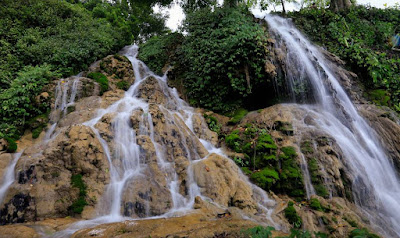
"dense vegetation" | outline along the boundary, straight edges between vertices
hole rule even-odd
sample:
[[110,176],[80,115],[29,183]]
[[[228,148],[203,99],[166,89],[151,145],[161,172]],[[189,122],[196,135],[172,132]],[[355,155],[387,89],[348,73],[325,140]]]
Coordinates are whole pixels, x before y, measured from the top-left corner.
[[[173,75],[183,82],[186,90],[186,94],[191,104],[221,112],[233,111],[243,105],[252,106],[260,104],[265,105],[265,92],[271,89],[270,82],[264,68],[268,52],[265,47],[267,34],[261,25],[257,24],[247,9],[239,7],[234,8],[222,7],[211,11],[206,8],[188,14],[183,27],[188,34],[184,37],[176,34],[152,39],[142,46],[140,57],[144,62],[149,64],[150,68],[157,72],[167,63],[171,64],[175,67]],[[260,102],[256,100],[259,90],[263,90],[264,99]]]
[[375,103],[387,106],[391,106],[400,112],[400,52],[392,50],[389,43],[392,36],[400,32],[400,10],[392,8],[390,9],[380,9],[360,6],[356,6],[347,11],[343,11],[336,13],[323,9],[309,8],[304,9],[299,12],[290,13],[289,16],[293,19],[295,24],[301,29],[315,42],[321,45],[331,52],[337,55],[342,59],[345,60],[351,71],[356,72],[369,91],[368,95]]
[[[49,110],[49,103],[36,102],[35,98],[51,80],[64,76],[69,76],[87,68],[89,64],[109,54],[120,50],[123,46],[132,43],[134,39],[144,39],[164,31],[164,20],[161,16],[153,14],[151,6],[157,1],[142,1],[128,6],[128,1],[112,1],[104,2],[100,0],[79,1],[33,0],[21,1],[3,0],[0,7],[0,138],[6,137],[11,141],[18,138],[32,118],[45,113]],[[103,82],[102,89],[108,86]],[[168,1],[164,1],[160,4],[168,4]]]

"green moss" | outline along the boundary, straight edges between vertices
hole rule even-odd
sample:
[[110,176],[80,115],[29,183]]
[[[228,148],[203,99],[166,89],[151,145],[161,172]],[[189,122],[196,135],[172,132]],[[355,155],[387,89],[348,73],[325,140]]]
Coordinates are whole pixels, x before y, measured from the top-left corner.
[[240,108],[241,109],[237,109],[234,113],[233,117],[231,119],[228,123],[229,125],[233,125],[237,124],[247,115],[248,111],[246,109]]
[[317,194],[319,196],[327,198],[329,195],[328,191],[325,186],[322,180],[322,178],[319,172],[319,169],[317,161],[315,158],[310,158],[312,159],[308,159],[308,167],[311,179],[311,181]]
[[126,90],[125,91],[129,89],[129,84],[125,81],[120,81],[116,83],[117,88],[122,90]]
[[108,90],[109,88],[108,84],[108,80],[106,76],[103,74],[99,72],[90,72],[87,77],[92,79],[99,83],[101,90],[101,94],[102,94]]
[[253,173],[251,176],[252,181],[253,181],[259,186],[267,190],[268,190],[279,180],[279,176],[278,172],[273,169],[269,168],[264,168],[262,171]]
[[283,154],[281,154],[281,158],[284,159],[292,159],[296,157],[297,157],[297,155],[296,151],[294,147],[289,146],[287,147],[283,147],[281,148],[281,152],[283,152]]
[[357,222],[348,217],[343,217],[343,219],[353,227],[357,228],[358,226]]
[[304,197],[304,187],[302,173],[300,167],[297,162],[295,158],[297,157],[297,153],[293,147],[282,147],[279,157],[281,161],[281,168],[280,177],[281,179],[279,184],[277,184],[277,190],[282,193],[286,193],[293,197]]
[[70,210],[74,213],[79,214],[81,214],[84,208],[87,204],[87,203],[84,197],[80,197],[70,206]]
[[314,198],[310,199],[310,207],[315,210],[319,211],[323,211],[323,209],[321,205],[319,200],[317,198]]
[[293,225],[295,229],[296,228],[301,228],[302,224],[302,220],[300,216],[297,213],[294,207],[294,203],[290,201],[288,204],[287,208],[285,208],[284,212],[285,216],[289,223]]
[[277,147],[273,139],[272,140],[272,136],[266,133],[263,133],[258,137],[257,142],[256,150],[260,152],[263,152],[271,154],[271,153],[275,153],[275,152],[277,149]]
[[84,206],[88,205],[85,198],[87,193],[86,190],[86,186],[82,178],[82,176],[81,174],[71,175],[71,185],[79,189],[79,198],[75,201],[73,203],[69,208],[69,210],[73,212],[73,213],[80,214],[82,213]]
[[314,151],[312,145],[313,144],[309,141],[304,141],[301,145],[301,152],[304,154],[312,154]]
[[5,140],[6,140],[8,144],[7,151],[9,153],[13,153],[17,150],[17,146],[18,147],[16,142],[12,138],[6,137]]

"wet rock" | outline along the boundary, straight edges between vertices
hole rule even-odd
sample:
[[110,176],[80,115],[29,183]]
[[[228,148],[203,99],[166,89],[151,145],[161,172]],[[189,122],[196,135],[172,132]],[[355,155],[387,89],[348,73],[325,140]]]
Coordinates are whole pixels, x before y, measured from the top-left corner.
[[138,97],[141,98],[147,102],[157,104],[166,105],[168,100],[169,100],[168,95],[165,95],[163,90],[156,79],[154,77],[150,76],[150,77],[146,78],[144,83],[141,84],[138,88]]
[[1,139],[0,140],[0,152],[5,151],[7,150],[8,146],[8,142],[3,138]]
[[1,228],[1,232],[0,237],[9,238],[37,238],[42,237],[31,227],[19,225],[11,225],[9,226],[2,226]]
[[[19,160],[16,167],[17,175],[16,182],[11,186],[3,204],[0,208],[3,214],[11,214],[9,218],[2,215],[0,219],[2,223],[9,223],[54,217],[66,216],[70,214],[70,206],[79,198],[79,189],[71,185],[71,177],[78,174],[82,175],[86,188],[87,195],[85,199],[89,206],[94,206],[103,193],[105,186],[108,182],[109,178],[108,169],[108,163],[103,153],[103,150],[101,145],[90,128],[80,125],[76,125],[66,129],[47,145],[43,152],[38,154],[35,149],[29,149]],[[36,145],[39,149],[42,145]],[[16,207],[16,203],[21,204]]]
[[19,193],[14,196],[7,202],[3,206],[0,210],[0,225],[11,223],[21,223],[26,221],[33,220],[36,218],[35,204],[35,200],[30,196],[22,193]]
[[[243,230],[256,226],[257,223],[247,220],[239,219],[235,217],[223,217],[219,218],[215,215],[210,217],[198,210],[198,212],[192,213],[181,217],[154,219],[135,221],[129,221],[118,223],[101,225],[91,228],[82,230],[77,232],[72,235],[73,238],[94,237],[136,237],[140,238],[155,237],[196,237],[200,238],[219,237],[239,237],[239,236]],[[219,210],[215,206],[214,209]]]
[[393,162],[399,174],[400,174],[400,120],[395,112],[394,112],[388,108],[378,108],[377,106],[369,104],[362,104],[358,106],[359,110],[362,115],[376,132],[380,140],[379,142],[385,149],[389,157]]
[[12,160],[13,159],[12,154],[8,153],[1,153],[0,156],[0,184],[2,183],[4,172],[5,174],[5,170],[8,166]]
[[120,86],[125,85],[128,87],[134,83],[135,78],[131,62],[124,56],[116,54],[117,55],[110,55],[90,66],[88,73],[93,72],[100,72],[107,76],[111,89],[114,90],[118,88],[126,90],[126,88]]

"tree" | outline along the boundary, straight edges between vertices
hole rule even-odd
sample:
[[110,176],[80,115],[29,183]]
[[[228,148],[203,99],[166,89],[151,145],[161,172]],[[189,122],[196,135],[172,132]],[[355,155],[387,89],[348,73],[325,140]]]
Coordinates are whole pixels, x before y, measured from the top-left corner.
[[279,5],[283,6],[282,7],[282,11],[285,15],[286,12],[285,3],[289,3],[291,2],[295,3],[298,1],[294,0],[261,0],[260,3],[263,8],[265,8],[269,6],[270,5],[274,6]]
[[349,0],[331,0],[330,6],[330,10],[337,12],[341,10],[345,10],[350,8],[352,6],[352,2]]

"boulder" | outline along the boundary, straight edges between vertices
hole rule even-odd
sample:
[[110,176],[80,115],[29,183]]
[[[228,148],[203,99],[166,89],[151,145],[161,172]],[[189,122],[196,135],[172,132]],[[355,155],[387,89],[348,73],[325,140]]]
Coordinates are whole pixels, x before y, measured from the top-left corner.
[[212,154],[206,158],[193,164],[193,169],[194,179],[200,188],[202,194],[210,198],[217,203],[227,207],[232,206],[240,208],[250,214],[256,214],[257,203],[253,198],[252,186],[243,179],[243,175],[239,172],[239,168],[229,159],[216,154]]

